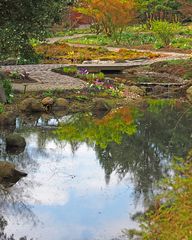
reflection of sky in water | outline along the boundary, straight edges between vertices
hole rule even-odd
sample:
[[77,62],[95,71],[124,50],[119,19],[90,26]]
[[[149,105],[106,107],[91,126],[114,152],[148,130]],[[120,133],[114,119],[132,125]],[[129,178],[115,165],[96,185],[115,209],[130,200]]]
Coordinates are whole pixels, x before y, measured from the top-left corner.
[[15,224],[14,218],[9,217],[9,224],[7,228],[7,232],[13,233],[17,236],[27,235],[39,239],[54,240],[66,239],[73,240],[110,239],[121,234],[121,229],[135,227],[135,223],[130,220],[130,215],[136,212],[142,206],[135,207],[133,194],[133,187],[128,177],[120,182],[116,174],[112,174],[109,186],[105,182],[105,175],[98,162],[94,150],[85,144],[81,145],[73,156],[71,146],[63,142],[56,142],[52,140],[46,140],[46,145],[41,148],[37,144],[37,136],[35,133],[26,138],[28,144],[26,150],[31,158],[39,164],[38,171],[30,172],[26,180],[31,180],[35,183],[33,187],[28,186],[25,189],[27,196],[25,202],[32,206],[33,211],[40,221],[35,227],[29,221],[27,224],[25,219],[21,219],[20,225]]
[[[29,173],[28,177],[22,180],[9,190],[16,206],[16,210],[11,207],[6,208],[7,202],[1,199],[0,203],[5,202],[5,209],[0,205],[1,213],[9,223],[6,231],[10,234],[14,233],[18,237],[26,235],[41,240],[111,240],[120,235],[123,228],[135,228],[135,223],[131,221],[130,216],[143,208],[143,205],[147,206],[147,200],[157,191],[155,183],[168,174],[172,173],[169,166],[173,156],[184,157],[191,148],[191,114],[184,114],[184,109],[168,107],[156,112],[157,108],[144,112],[136,117],[137,133],[130,137],[123,134],[121,144],[109,143],[105,150],[98,147],[89,147],[85,144],[60,142],[52,136],[50,129],[55,129],[59,121],[65,122],[71,116],[65,116],[57,120],[44,116],[33,119],[30,124],[25,118],[17,120],[17,129],[27,140],[26,150],[18,156],[7,156],[4,141],[0,142],[0,151],[2,158],[16,163],[17,167]],[[27,210],[23,211],[22,201],[31,207]],[[19,203],[21,211],[17,210]],[[107,183],[110,175],[110,180],[108,186]]]

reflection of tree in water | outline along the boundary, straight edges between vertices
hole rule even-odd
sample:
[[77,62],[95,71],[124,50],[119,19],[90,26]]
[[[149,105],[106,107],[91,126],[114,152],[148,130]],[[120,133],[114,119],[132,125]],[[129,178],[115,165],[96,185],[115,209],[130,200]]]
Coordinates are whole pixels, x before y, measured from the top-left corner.
[[121,108],[108,114],[101,119],[96,119],[90,114],[78,114],[68,119],[68,121],[60,126],[56,133],[60,140],[65,140],[72,143],[76,143],[74,150],[79,146],[76,142],[85,142],[90,144],[94,147],[101,165],[105,172],[106,183],[109,183],[111,174],[117,172],[120,179],[124,178],[128,172],[135,185],[135,191],[136,197],[142,194],[146,200],[154,193],[154,183],[160,179],[163,175],[168,174],[170,162],[174,155],[183,157],[191,145],[189,140],[191,135],[189,126],[191,125],[191,113],[188,115],[182,113],[186,110],[177,108],[174,102],[164,100],[162,101],[157,101],[151,100],[148,109],[141,110],[125,108]]
[[[8,224],[8,223],[3,216],[0,216],[0,240],[16,240],[13,234],[9,236],[4,232],[6,227]],[[25,236],[20,238],[18,239],[20,240],[27,240],[27,237]],[[32,240],[31,238],[30,240]]]
[[110,180],[110,176],[113,171],[117,172],[121,180],[128,173],[130,173],[135,186],[136,199],[142,193],[146,201],[154,191],[154,183],[160,180],[162,176],[168,173],[170,161],[174,156],[184,156],[191,145],[190,141],[189,141],[191,133],[188,128],[191,124],[191,117],[184,115],[180,123],[178,124],[178,120],[182,114],[182,111],[178,111],[176,108],[164,107],[160,112],[154,112],[146,111],[143,116],[136,119],[137,123],[137,133],[133,136],[124,135],[121,144],[111,143],[104,149],[103,149],[98,146],[95,147],[96,152],[101,165],[105,170],[107,184]]
[[[38,221],[27,202],[32,201],[36,201],[32,197],[30,193],[31,189],[35,186],[40,184],[32,177],[32,175],[38,171],[39,166],[36,157],[40,156],[44,159],[51,156],[46,147],[47,143],[54,142],[57,146],[61,145],[62,150],[67,143],[58,141],[54,136],[53,138],[52,130],[55,127],[49,124],[50,118],[47,118],[45,121],[42,117],[39,121],[39,115],[38,117],[32,118],[28,123],[26,119],[18,119],[16,129],[12,129],[9,131],[2,131],[0,134],[1,143],[0,146],[0,159],[6,161],[13,163],[17,166],[17,168],[23,170],[30,175],[30,177],[23,180],[18,183],[11,188],[7,189],[0,188],[0,212],[5,216],[11,216],[14,221],[20,223],[24,220],[29,222],[35,225]],[[26,149],[22,153],[18,154],[10,154],[6,152],[6,148],[5,139],[7,134],[14,131],[22,135],[26,139],[27,143]],[[79,143],[74,141],[71,145],[74,152],[78,149]]]
[[[2,186],[0,186],[0,210],[1,214],[7,217],[10,217],[20,224],[23,220],[27,221],[35,225],[37,224],[38,220],[31,209],[31,207],[27,204],[29,197],[31,200],[31,196],[26,189],[31,189],[37,183],[34,181],[32,181],[27,178],[27,179],[21,181],[10,188],[5,188]],[[22,152],[18,154],[11,154],[6,152],[6,145],[5,141],[6,135],[16,130],[18,132],[19,129],[14,129],[4,129],[0,134],[0,160],[7,161],[16,165],[18,169],[21,169],[28,173],[32,174],[34,172],[38,169],[38,165],[36,161],[32,158],[30,154],[26,149]],[[11,240],[15,239],[12,237],[8,237],[2,233],[0,239]],[[25,237],[21,239],[26,239]]]
[[[63,124],[61,128],[57,130],[56,137],[50,130],[48,120],[42,121],[42,125],[37,128],[30,128],[22,122],[17,130],[25,137],[30,137],[34,135],[37,138],[32,140],[38,143],[33,156],[38,153],[46,159],[47,153],[46,145],[50,140],[55,142],[57,146],[61,145],[61,148],[64,148],[63,144],[70,143],[73,154],[78,150],[82,143],[87,143],[87,145],[95,149],[100,163],[105,172],[106,183],[109,183],[111,174],[115,171],[118,175],[120,180],[127,176],[130,176],[135,186],[135,194],[136,198],[142,195],[147,201],[155,190],[154,183],[160,179],[163,175],[168,173],[170,161],[174,155],[179,156],[184,156],[187,151],[191,146],[190,142],[191,132],[189,131],[191,124],[191,118],[192,114],[184,115],[178,124],[178,121],[184,110],[180,110],[175,107],[165,106],[158,111],[151,109],[146,110],[141,114],[130,115],[130,111],[125,111],[121,112],[123,117],[113,114],[97,120],[90,114],[79,114],[74,117],[70,117],[66,124]],[[22,187],[28,187],[23,184],[17,189],[7,195],[7,206],[13,201],[13,209],[16,208],[19,213],[26,214],[21,217],[32,218],[34,217],[30,210],[25,208],[22,193]],[[38,167],[36,161],[30,158],[31,155],[26,151],[17,156],[13,155],[8,155],[4,152],[0,154],[2,157],[17,164],[23,168],[35,171]],[[31,122],[31,126],[38,125],[38,120]],[[21,203],[18,210],[18,199]],[[0,206],[3,209],[1,201]],[[66,140],[64,142],[59,140]],[[100,143],[96,145],[95,142]]]
[[26,219],[31,222],[35,225],[37,221],[37,220],[30,207],[25,203],[28,196],[26,195],[24,195],[24,189],[27,187],[24,182],[17,184],[14,186],[10,188],[5,188],[2,186],[0,186],[0,208],[1,214],[9,216],[8,215],[14,216],[16,222],[17,220],[20,221],[20,219]]

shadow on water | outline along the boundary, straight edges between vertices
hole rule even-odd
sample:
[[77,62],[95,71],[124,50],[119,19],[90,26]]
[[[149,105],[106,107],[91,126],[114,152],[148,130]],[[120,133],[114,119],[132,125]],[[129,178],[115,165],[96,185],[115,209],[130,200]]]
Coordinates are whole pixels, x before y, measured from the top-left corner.
[[[131,225],[130,215],[135,214],[138,203],[140,209],[146,207],[156,192],[156,183],[163,177],[171,173],[171,161],[174,156],[183,157],[191,147],[191,126],[192,110],[174,101],[162,100],[149,100],[145,106],[139,108],[125,107],[113,110],[101,118],[97,118],[91,113],[83,113],[55,118],[49,115],[35,116],[29,120],[24,117],[17,119],[15,131],[21,134],[26,139],[27,145],[23,153],[9,155],[6,151],[5,140],[6,132],[1,133],[0,158],[13,163],[18,167],[28,173],[28,177],[22,180],[7,191],[0,191],[1,198],[0,207],[3,217],[11,220],[6,222],[14,225],[17,217],[18,223],[27,221],[36,226],[36,238],[41,239],[46,236],[50,240],[54,235],[55,230],[49,226],[53,226],[62,230],[59,237],[56,233],[55,239],[71,239],[75,240],[98,239],[111,239],[118,236],[122,229]],[[30,227],[24,227],[19,233],[28,236]],[[8,233],[15,231],[16,227],[10,227]],[[37,226],[44,222],[45,229]],[[56,224],[50,220],[51,216],[55,220]]]

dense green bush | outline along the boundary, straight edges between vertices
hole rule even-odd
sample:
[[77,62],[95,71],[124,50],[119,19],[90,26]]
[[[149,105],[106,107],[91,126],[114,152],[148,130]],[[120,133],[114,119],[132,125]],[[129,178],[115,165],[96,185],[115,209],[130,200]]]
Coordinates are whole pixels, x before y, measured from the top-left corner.
[[171,41],[179,31],[180,27],[180,24],[176,23],[170,23],[166,21],[156,21],[152,22],[152,30],[154,34],[157,39],[157,43],[158,45],[162,44],[162,46],[168,46],[171,42]]
[[6,59],[7,57],[11,57],[15,58],[19,56],[19,60],[22,63],[27,63],[36,62],[36,57],[33,49],[30,44],[30,39],[35,38],[38,40],[45,38],[50,27],[53,23],[57,21],[59,16],[61,15],[62,9],[66,6],[67,2],[63,0],[39,0],[38,2],[35,0],[19,0],[15,1],[9,0],[5,0],[0,3],[0,42],[0,59]]

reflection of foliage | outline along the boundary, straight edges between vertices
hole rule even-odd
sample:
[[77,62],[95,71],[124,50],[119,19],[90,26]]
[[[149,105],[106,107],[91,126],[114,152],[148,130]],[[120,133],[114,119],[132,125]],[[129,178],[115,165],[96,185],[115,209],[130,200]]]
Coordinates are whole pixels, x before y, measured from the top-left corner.
[[175,100],[173,99],[149,99],[147,102],[149,106],[148,109],[149,111],[153,113],[157,113],[161,112],[162,109],[167,106],[174,106],[175,104]]
[[[10,236],[9,236],[5,233],[4,232],[5,229],[8,224],[8,223],[3,216],[0,216],[0,239],[3,240],[16,240],[13,234]],[[23,237],[18,239],[21,240],[27,240],[27,237],[25,236]]]
[[136,133],[136,126],[134,122],[133,115],[130,109],[126,108],[121,108],[116,110],[109,113],[101,119],[97,119],[93,118],[92,114],[78,114],[72,117],[66,122],[59,127],[56,133],[60,139],[70,141],[77,141],[82,142],[86,140],[91,143],[95,143],[102,148],[106,148],[109,143],[114,142],[120,145],[122,138],[122,134],[133,135]]
[[[149,110],[151,109],[145,110],[144,116],[137,116],[136,122],[137,124],[137,133],[132,136],[123,135],[122,140],[120,145],[113,143],[109,143],[105,149],[101,149],[98,145],[96,148],[97,155],[101,165],[105,171],[106,177],[106,181],[109,182],[110,176],[114,171],[118,173],[120,179],[124,178],[128,172],[130,173],[135,186],[136,197],[142,194],[147,202],[153,195],[155,187],[154,186],[155,182],[159,181],[162,176],[167,174],[170,166],[170,162],[173,156],[175,155],[183,157],[191,146],[191,142],[189,141],[191,133],[188,128],[191,124],[191,117],[192,113],[187,115],[183,115],[183,108],[181,111],[174,106],[169,106],[165,105],[161,110],[154,113]],[[178,125],[178,119],[181,120]],[[182,114],[182,120],[180,119]]]
[[192,201],[191,197],[192,193],[192,170],[191,153],[187,162],[180,159],[175,159],[178,161],[174,164],[173,169],[175,170],[175,174],[171,177],[164,179],[161,184],[162,193],[157,196],[154,206],[149,210],[143,214],[143,217],[138,217],[142,231],[136,231],[130,230],[128,234],[132,237],[136,235],[142,236],[142,239],[150,240],[153,239],[165,240],[186,239],[191,239],[192,211],[191,212]]
[[7,222],[2,215],[1,217],[0,215],[0,230],[4,231],[5,227],[7,226]]

